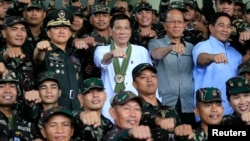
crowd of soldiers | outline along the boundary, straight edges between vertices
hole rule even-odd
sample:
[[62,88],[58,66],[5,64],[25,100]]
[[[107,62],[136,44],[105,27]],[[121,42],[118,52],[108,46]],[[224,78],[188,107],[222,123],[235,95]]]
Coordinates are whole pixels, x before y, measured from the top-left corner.
[[240,0],[202,0],[202,7],[198,5],[197,0],[160,0],[159,10],[155,10],[147,0],[139,0],[135,5],[131,5],[125,1],[118,0],[111,7],[108,0],[88,0],[88,5],[83,5],[80,0],[63,0],[60,8],[55,7],[55,0],[50,0],[47,6],[44,0],[0,0],[0,127],[0,141],[55,141],[59,140],[68,141],[126,141],[132,140],[159,141],[174,141],[185,140],[206,141],[208,137],[208,131],[209,125],[250,125],[250,0],[245,3]]

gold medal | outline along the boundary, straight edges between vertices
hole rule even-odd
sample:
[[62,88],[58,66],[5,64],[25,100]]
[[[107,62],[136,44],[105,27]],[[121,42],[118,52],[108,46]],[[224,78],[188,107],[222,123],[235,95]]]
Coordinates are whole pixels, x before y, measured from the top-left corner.
[[118,83],[123,83],[124,79],[125,79],[123,75],[121,74],[116,74],[115,77],[115,82]]

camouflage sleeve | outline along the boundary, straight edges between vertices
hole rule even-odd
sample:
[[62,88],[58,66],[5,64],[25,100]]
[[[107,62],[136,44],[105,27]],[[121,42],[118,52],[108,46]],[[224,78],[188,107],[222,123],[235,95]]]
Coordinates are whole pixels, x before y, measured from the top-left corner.
[[234,20],[232,23],[232,25],[236,28],[237,32],[239,32],[250,31],[250,24],[245,21],[241,20],[242,19],[236,19],[238,20]]
[[175,109],[176,108],[172,108],[169,107],[165,108],[165,110],[162,110],[161,113],[163,117],[168,118],[174,118],[175,126],[177,126],[181,124],[182,124],[182,123],[181,119],[179,115]]
[[126,129],[124,130],[119,130],[121,131],[115,130],[111,131],[104,137],[104,141],[118,141],[129,140],[130,138],[128,134],[129,130],[130,129]]
[[156,116],[157,118],[158,116],[157,115],[152,112],[153,113],[149,112],[144,112],[142,115],[142,117],[140,123],[142,125],[146,125],[150,126],[151,130],[153,128],[157,128],[158,127],[155,123]]
[[75,123],[75,125],[80,126],[82,125],[83,127],[83,124],[80,118],[80,113],[84,111],[82,110],[74,110],[73,112],[72,110],[73,119]]
[[205,132],[203,131],[205,130],[199,129],[195,130],[194,131],[195,136],[194,137],[194,141],[207,141],[207,137],[208,138]]
[[39,117],[40,119],[41,107],[38,105],[37,104],[32,107],[27,106],[24,102],[22,103],[19,102],[19,104],[22,104],[19,107],[21,108],[17,109],[19,115],[23,118],[35,123],[38,122]]

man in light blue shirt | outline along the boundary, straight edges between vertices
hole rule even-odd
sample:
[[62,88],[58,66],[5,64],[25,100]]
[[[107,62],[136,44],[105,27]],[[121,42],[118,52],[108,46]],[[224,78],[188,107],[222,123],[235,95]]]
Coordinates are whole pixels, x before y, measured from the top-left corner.
[[219,89],[222,93],[222,102],[224,109],[224,114],[227,115],[232,113],[233,111],[227,100],[226,95],[226,87],[225,82],[230,78],[237,75],[237,66],[241,63],[242,59],[242,55],[234,48],[230,46],[230,44],[227,40],[229,39],[231,32],[231,25],[232,21],[229,15],[225,13],[219,12],[214,15],[209,24],[209,29],[211,34],[208,40],[202,42],[197,44],[194,48],[192,52],[193,56],[193,60],[195,65],[193,72],[194,75],[195,91],[200,88],[207,87],[215,87]]

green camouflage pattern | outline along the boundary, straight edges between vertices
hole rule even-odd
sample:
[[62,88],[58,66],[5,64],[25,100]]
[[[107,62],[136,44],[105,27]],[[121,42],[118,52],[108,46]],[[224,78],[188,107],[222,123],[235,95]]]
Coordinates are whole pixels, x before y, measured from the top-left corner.
[[37,87],[43,82],[47,80],[51,80],[54,81],[59,84],[58,77],[55,73],[56,72],[50,71],[46,71],[41,73],[37,76],[36,81],[36,85]]
[[246,125],[246,122],[245,122],[241,120],[241,116],[235,112],[232,114],[223,116],[223,118],[221,124],[224,125]]
[[98,89],[104,89],[104,86],[102,80],[99,78],[87,78],[89,79],[85,79],[80,85],[80,93],[83,94],[84,94],[91,89],[97,88]]
[[195,9],[197,8],[197,1],[195,0],[184,0],[184,3],[187,5],[189,5]]
[[134,13],[138,12],[142,10],[147,10],[152,11],[153,9],[151,4],[147,2],[139,2],[141,3],[136,3],[133,10]]
[[52,11],[48,14],[46,16],[44,20],[43,24],[45,27],[62,26],[62,25],[65,26],[70,26],[72,22],[74,17],[71,11],[64,9],[57,9]]
[[170,3],[168,9],[176,8],[182,10],[186,10],[185,6],[185,2],[182,0],[175,0],[171,2]]
[[243,75],[245,73],[250,73],[250,62],[244,62],[238,66],[238,73],[239,75]]
[[205,102],[203,103],[210,102],[214,102],[219,101],[221,102],[222,100],[221,95],[221,91],[217,88],[212,87],[209,87],[205,88],[201,88],[196,91],[196,101],[199,102]]
[[9,16],[5,18],[3,23],[3,27],[6,27],[11,26],[17,23],[20,23],[25,25],[26,26],[27,26],[27,22],[26,21],[23,17],[19,16]]
[[9,70],[8,74],[4,75],[0,75],[0,82],[3,82],[1,83],[6,82],[16,82],[17,83],[18,82],[18,78],[17,78],[15,73],[10,71]]
[[44,0],[31,0],[32,4],[26,7],[26,10],[28,10],[32,8],[38,8],[46,10],[45,3],[44,5]]
[[[131,15],[132,27],[132,32],[130,40],[130,43],[143,46],[144,47],[147,49],[148,47],[148,43],[150,39],[154,39],[151,37],[141,37],[140,33],[141,31],[138,26],[138,22],[135,21],[134,16],[136,15]],[[157,36],[159,36],[156,38],[162,38],[166,35],[166,31],[162,23],[158,22],[159,23],[154,23],[151,25],[151,29],[155,31]]]
[[139,73],[140,75],[140,71],[141,72],[146,69],[150,69],[151,70],[155,73],[157,73],[157,70],[153,67],[154,66],[148,63],[142,63],[138,65],[132,70],[132,73],[133,81]]
[[90,14],[92,14],[100,12],[106,13],[110,13],[110,7],[106,5],[102,4],[95,4],[91,7]]
[[247,13],[250,11],[250,1],[249,1],[245,3],[244,8],[244,12]]
[[105,135],[104,140],[105,141],[135,141],[135,139],[130,138],[128,133],[129,129],[121,129],[121,128],[117,126],[113,126],[115,127]]
[[101,116],[101,126],[99,126],[95,128],[93,126],[85,125],[84,125],[79,117],[80,112],[84,111],[84,109],[81,110],[73,112],[73,115],[75,123],[75,127],[73,139],[75,141],[103,141],[104,136],[110,131],[113,129],[113,123],[108,119],[102,115]]
[[250,91],[250,86],[247,79],[245,77],[239,76],[235,76],[237,77],[233,77],[226,81],[226,92],[228,96],[232,95],[236,95],[242,93],[249,93]]
[[140,124],[149,126],[152,132],[152,136],[155,141],[168,140],[172,140],[173,134],[172,132],[168,132],[159,128],[159,126],[155,124],[155,121],[156,117],[167,118],[173,118],[174,120],[175,126],[182,124],[182,122],[175,108],[173,108],[163,104],[158,100],[157,102],[158,102],[157,106],[155,106],[149,103],[144,100],[142,100],[142,118]]
[[3,141],[16,141],[14,140],[23,141],[31,141],[31,140],[36,138],[38,132],[34,124],[22,118],[18,115],[16,110],[13,110],[12,113],[13,116],[12,123],[13,121],[12,125],[4,113],[0,112],[0,140]]
[[194,141],[207,141],[208,139],[208,137],[205,132],[201,127],[199,127],[194,130],[193,131],[195,136],[194,137]]
[[80,7],[74,6],[68,6],[65,8],[73,13],[73,15],[77,15],[84,16],[84,9]]
[[47,110],[42,113],[41,114],[41,118],[40,116],[39,122],[38,124],[39,128],[43,128],[45,123],[53,116],[58,114],[62,114],[68,116],[73,122],[73,116],[72,111],[67,108],[62,106],[57,106],[59,107],[54,107]]
[[141,106],[141,101],[140,97],[136,96],[136,94],[131,91],[122,91],[124,92],[117,93],[111,100],[111,105],[112,107],[116,105],[121,105],[125,104],[129,101],[131,100],[135,100],[138,101],[138,102]]

